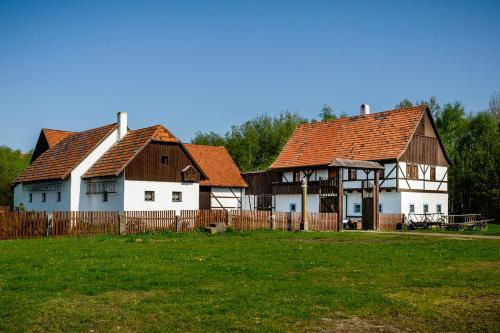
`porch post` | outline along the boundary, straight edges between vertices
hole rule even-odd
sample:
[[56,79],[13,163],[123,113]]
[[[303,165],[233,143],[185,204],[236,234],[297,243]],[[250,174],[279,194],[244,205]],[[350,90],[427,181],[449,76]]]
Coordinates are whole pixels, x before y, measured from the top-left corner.
[[375,210],[374,219],[374,230],[379,230],[379,170],[375,169],[374,172],[374,186],[373,190],[374,202],[374,212]]
[[338,191],[337,196],[338,201],[337,220],[337,230],[342,232],[343,228],[343,168],[338,168],[337,173],[338,171],[338,177],[337,175],[338,182],[337,187]]
[[303,231],[307,231],[308,229],[308,221],[307,200],[307,179],[305,176],[302,181],[302,186],[301,184],[302,190],[302,204],[301,215],[300,230]]

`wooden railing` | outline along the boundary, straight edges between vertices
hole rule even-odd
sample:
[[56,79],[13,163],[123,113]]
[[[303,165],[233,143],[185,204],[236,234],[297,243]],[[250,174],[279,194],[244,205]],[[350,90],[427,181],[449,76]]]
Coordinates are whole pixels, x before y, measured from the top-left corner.
[[[337,193],[338,187],[338,178],[333,178],[329,179],[315,181],[310,181],[307,183],[308,189],[308,194],[330,194]],[[272,194],[302,194],[302,182],[272,182]]]

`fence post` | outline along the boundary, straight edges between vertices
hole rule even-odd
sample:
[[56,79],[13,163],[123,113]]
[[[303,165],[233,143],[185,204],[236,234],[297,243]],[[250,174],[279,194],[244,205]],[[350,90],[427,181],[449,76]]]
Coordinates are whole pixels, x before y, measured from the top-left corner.
[[228,228],[232,228],[232,212],[229,210],[227,210],[227,226]]
[[292,212],[288,212],[287,215],[287,227],[288,231],[292,231]]
[[275,215],[271,215],[270,218],[270,222],[271,230],[276,230],[276,226]]
[[47,214],[47,223],[46,236],[48,237],[52,234],[53,222],[53,213],[49,214]]
[[119,222],[119,234],[122,235],[127,235],[127,227],[126,218],[123,212],[118,214]]
[[177,232],[181,232],[182,226],[182,220],[180,215],[176,215],[175,217],[176,231]]

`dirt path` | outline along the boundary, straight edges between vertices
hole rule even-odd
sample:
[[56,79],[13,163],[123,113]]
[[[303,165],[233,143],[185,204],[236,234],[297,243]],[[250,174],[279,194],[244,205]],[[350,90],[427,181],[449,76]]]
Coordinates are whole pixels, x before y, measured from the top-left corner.
[[483,239],[500,240],[500,236],[490,235],[480,235],[458,234],[441,233],[411,232],[402,232],[380,231],[372,231],[350,230],[346,230],[343,232],[355,232],[376,233],[380,234],[403,235],[422,236],[435,237],[439,237],[459,239]]

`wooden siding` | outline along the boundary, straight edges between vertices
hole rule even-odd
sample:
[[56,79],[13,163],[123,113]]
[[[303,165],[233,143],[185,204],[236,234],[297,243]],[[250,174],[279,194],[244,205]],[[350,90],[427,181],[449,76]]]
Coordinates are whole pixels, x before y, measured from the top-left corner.
[[242,176],[249,186],[246,190],[246,195],[272,194],[272,183],[280,180],[280,173],[274,172],[269,171],[269,172],[265,171],[261,172],[243,173]]
[[210,210],[211,208],[211,187],[207,186],[200,186],[199,195],[199,209],[202,210]]
[[445,156],[445,154],[439,142],[439,139],[426,112],[424,115],[417,128],[406,150],[402,155],[400,159],[401,161],[431,165],[448,166]]
[[[188,166],[192,166],[196,171],[195,183],[200,181],[200,174],[193,162],[178,144],[174,143],[169,143],[151,142],[137,155],[125,169],[125,180],[149,181],[182,182],[182,170]],[[160,160],[161,156],[168,156],[168,165],[161,165]]]

